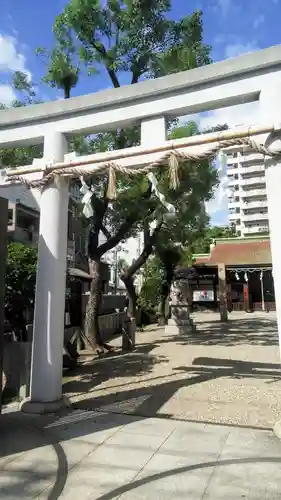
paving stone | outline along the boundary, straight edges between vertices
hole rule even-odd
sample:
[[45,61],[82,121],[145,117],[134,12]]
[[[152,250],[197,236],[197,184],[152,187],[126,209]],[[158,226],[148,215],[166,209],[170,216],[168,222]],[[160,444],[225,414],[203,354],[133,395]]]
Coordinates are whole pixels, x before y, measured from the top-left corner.
[[146,470],[142,471],[133,482],[128,485],[131,489],[119,497],[125,500],[132,498],[140,499],[157,498],[165,500],[168,498],[179,498],[191,500],[201,500],[203,494],[213,471],[212,467],[207,469],[186,471],[178,473],[175,472],[171,473],[168,471],[161,473],[153,473]]
[[101,466],[122,467],[125,469],[129,469],[137,471],[143,467],[153,455],[154,451],[151,449],[141,449],[135,450],[134,446],[134,442],[132,438],[131,447],[126,448],[121,446],[115,445],[109,445],[105,444],[98,448],[87,458],[87,462]]
[[165,437],[166,438],[176,429],[179,424],[177,420],[173,420],[153,418],[142,418],[132,422],[126,425],[126,433],[143,434]]
[[261,430],[257,431],[253,429],[243,429],[235,428],[230,430],[230,432],[226,440],[221,453],[221,459],[225,459],[233,457],[238,457],[243,458],[248,457],[250,458],[255,456],[258,457],[281,457],[281,442],[273,433],[273,432]]
[[204,500],[235,500],[239,499],[254,500],[280,500],[281,470],[280,463],[268,463],[261,461],[255,464],[239,463],[234,463],[217,467],[205,492]]
[[223,427],[218,431],[211,426],[196,428],[191,432],[188,425],[186,430],[183,426],[174,430],[174,431],[166,440],[161,447],[160,452],[163,453],[172,453],[176,455],[181,455],[192,454],[195,456],[199,454],[212,455],[218,455],[222,449],[229,433],[229,428]]
[[45,469],[43,469],[41,464],[37,467],[32,463],[30,464],[20,465],[18,471],[14,468],[11,470],[5,470],[0,472],[0,498],[13,500],[24,499],[32,499],[43,490],[54,484],[56,476],[56,472],[51,464],[46,464]]
[[83,411],[79,412],[75,411],[73,413],[58,420],[45,427],[48,432],[58,440],[79,440],[97,444],[101,444],[125,425],[132,420],[126,416],[111,414],[100,412],[87,412]]
[[149,450],[154,451],[158,450],[165,441],[165,435],[140,434],[136,433],[126,432],[126,429],[117,432],[105,442],[107,446],[115,446],[121,449],[130,449],[133,447],[136,453],[140,450]]
[[60,444],[65,454],[69,470],[76,465],[89,456],[98,446],[97,444],[93,443],[86,442],[78,440],[70,440],[66,441],[62,441]]

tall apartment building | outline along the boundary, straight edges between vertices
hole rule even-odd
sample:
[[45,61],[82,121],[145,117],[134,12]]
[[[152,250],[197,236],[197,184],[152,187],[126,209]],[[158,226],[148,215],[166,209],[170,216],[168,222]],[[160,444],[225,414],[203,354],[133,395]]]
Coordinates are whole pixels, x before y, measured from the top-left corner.
[[228,195],[229,223],[235,227],[239,235],[243,237],[257,235],[268,234],[269,230],[268,219],[268,210],[266,190],[264,158],[261,154],[254,152],[249,149],[241,151],[241,147],[237,146],[236,147],[228,148],[225,152],[228,158],[227,163]]

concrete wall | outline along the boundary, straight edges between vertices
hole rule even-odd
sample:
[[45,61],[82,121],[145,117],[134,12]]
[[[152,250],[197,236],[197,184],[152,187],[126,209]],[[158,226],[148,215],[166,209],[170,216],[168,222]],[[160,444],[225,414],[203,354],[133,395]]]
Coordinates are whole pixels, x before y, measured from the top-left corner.
[[[124,311],[126,304],[127,297],[122,295],[110,295],[104,294],[102,298],[101,312],[100,310],[101,315],[107,314],[115,312],[115,310]],[[82,310],[84,316],[85,314],[86,308],[88,300],[89,295],[85,293],[82,297]]]
[[6,342],[4,345],[4,351],[3,366],[4,378],[3,397],[4,401],[12,398],[23,399],[28,396],[29,390],[29,385],[31,362],[31,351],[32,347],[31,342]]
[[[29,395],[29,387],[31,363],[32,342],[15,342],[7,341],[4,345],[3,368],[4,378],[4,384],[3,399],[7,401],[13,398],[21,400]],[[122,332],[122,327],[126,318],[126,312],[118,312],[120,313],[104,314],[99,317],[99,324],[102,340],[108,342],[115,335]],[[65,340],[67,336],[67,329],[66,331]]]

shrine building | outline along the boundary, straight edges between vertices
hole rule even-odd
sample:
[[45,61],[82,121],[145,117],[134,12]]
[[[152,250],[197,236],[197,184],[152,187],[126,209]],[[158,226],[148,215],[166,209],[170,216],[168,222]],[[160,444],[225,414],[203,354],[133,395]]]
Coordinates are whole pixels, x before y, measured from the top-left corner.
[[222,318],[229,311],[246,311],[251,312],[259,310],[267,311],[275,309],[275,298],[272,271],[272,261],[269,235],[260,237],[217,239],[211,245],[209,254],[195,254],[193,264],[198,278],[192,282],[193,294],[193,309],[205,309],[220,310]]

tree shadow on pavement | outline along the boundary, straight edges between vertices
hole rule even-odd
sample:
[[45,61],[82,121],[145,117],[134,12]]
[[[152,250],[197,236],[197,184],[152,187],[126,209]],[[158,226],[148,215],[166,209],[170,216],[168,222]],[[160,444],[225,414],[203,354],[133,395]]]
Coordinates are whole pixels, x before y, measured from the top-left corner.
[[246,344],[251,345],[274,346],[279,344],[276,321],[259,318],[250,317],[246,319],[230,319],[226,322],[222,323],[217,320],[209,320],[206,314],[206,321],[202,322],[196,322],[196,316],[194,321],[195,327],[193,331],[185,333],[184,331],[179,334],[165,336],[160,342],[168,342],[175,341],[183,344],[211,346],[219,345],[228,347]]
[[66,393],[86,393],[109,379],[130,378],[139,377],[152,372],[154,365],[160,363],[164,363],[167,361],[165,356],[160,356],[150,355],[149,351],[153,349],[153,344],[139,352],[133,352],[124,354],[120,353],[113,354],[91,360],[80,365],[74,370],[72,370],[68,377],[64,377],[63,391]]
[[[113,393],[85,399],[74,404],[75,408],[108,411],[136,415],[148,417],[161,416],[161,409],[176,393],[180,389],[220,378],[251,378],[262,379],[271,382],[279,382],[281,378],[280,366],[276,364],[271,364],[215,358],[195,358],[193,362],[192,366],[179,366],[174,369],[175,380],[165,382],[165,376],[159,377],[157,381],[152,378],[152,384],[145,387],[137,388],[126,390],[123,388]],[[149,385],[150,380],[146,380]],[[166,417],[170,415],[165,413]]]
[[[165,376],[156,377],[152,384],[147,387],[135,388],[131,390],[126,388],[114,393],[85,399],[74,404],[72,409],[67,409],[59,414],[33,417],[19,413],[4,414],[0,416],[0,457],[7,457],[3,460],[15,460],[15,454],[49,445],[54,447],[57,458],[58,468],[54,485],[50,490],[49,500],[56,500],[61,492],[67,476],[68,464],[64,449],[64,443],[75,438],[87,441],[87,436],[91,435],[90,442],[95,446],[112,435],[126,424],[148,417],[173,417],[167,413],[161,413],[162,406],[173,397],[179,389],[224,377],[230,378],[251,377],[279,381],[281,378],[279,365],[208,357],[198,357],[193,360],[192,366],[177,366],[174,370],[175,380],[165,381]],[[76,452],[74,447],[71,452],[74,458]],[[48,479],[47,473],[43,472],[44,479]],[[130,367],[130,373],[134,369]]]

